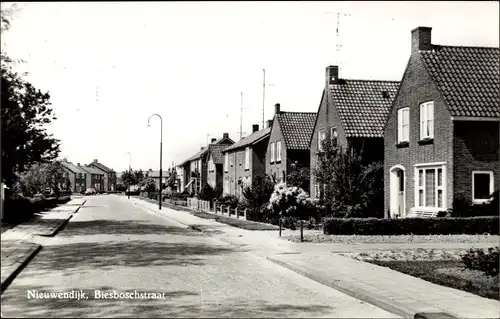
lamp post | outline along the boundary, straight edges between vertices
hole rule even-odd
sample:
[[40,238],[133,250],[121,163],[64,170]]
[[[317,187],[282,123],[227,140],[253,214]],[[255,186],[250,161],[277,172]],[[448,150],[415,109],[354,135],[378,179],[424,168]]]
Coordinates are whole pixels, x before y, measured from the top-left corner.
[[162,134],[162,118],[159,114],[155,113],[148,118],[148,125],[149,127],[150,119],[154,116],[155,116],[159,117],[160,121],[160,169],[159,184],[160,188],[159,195],[159,208],[161,211],[162,203]]
[[128,199],[130,199],[130,181],[132,172],[131,171],[131,158],[132,156],[130,152],[126,152],[128,153],[125,153],[125,155],[129,154],[129,178],[127,179],[128,193]]

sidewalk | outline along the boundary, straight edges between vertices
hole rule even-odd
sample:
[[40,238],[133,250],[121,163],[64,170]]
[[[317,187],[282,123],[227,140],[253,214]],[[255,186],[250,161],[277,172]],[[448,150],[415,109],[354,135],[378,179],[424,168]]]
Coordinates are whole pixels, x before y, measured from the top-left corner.
[[[139,199],[133,199],[135,203],[163,215],[184,225],[201,225],[207,230],[213,228],[223,232],[220,238],[229,243],[251,246],[256,249],[258,254],[266,256],[271,261],[311,279],[343,292],[349,295],[401,316],[413,318],[417,313],[445,313],[460,318],[498,318],[500,311],[500,302],[458,290],[434,284],[393,270],[339,255],[333,252],[338,252],[419,248],[455,248],[470,247],[462,243],[364,244],[349,245],[343,244],[333,244],[295,243],[279,239],[277,231],[250,231],[233,227],[210,220],[200,219],[186,212],[165,208],[160,212],[155,205]],[[491,246],[488,242],[484,244],[476,243],[475,247]]]
[[42,212],[29,221],[18,225],[1,233],[1,291],[3,292],[17,275],[42,248],[42,246],[33,242],[36,236],[53,236],[66,225],[69,220],[79,209],[86,201],[82,199],[72,199],[72,200],[47,212]]

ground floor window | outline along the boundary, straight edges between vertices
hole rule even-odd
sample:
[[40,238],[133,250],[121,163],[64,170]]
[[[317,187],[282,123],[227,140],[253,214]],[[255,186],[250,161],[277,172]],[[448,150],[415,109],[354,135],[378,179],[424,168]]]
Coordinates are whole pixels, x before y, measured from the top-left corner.
[[488,202],[491,196],[494,191],[494,176],[492,171],[472,171],[472,203],[483,203]]
[[415,178],[416,184],[416,206],[422,208],[445,208],[444,192],[446,181],[444,177],[445,171],[445,165],[428,165],[430,166],[418,167],[416,169],[416,174]]
[[320,188],[318,183],[314,183],[314,197],[318,199],[320,198]]

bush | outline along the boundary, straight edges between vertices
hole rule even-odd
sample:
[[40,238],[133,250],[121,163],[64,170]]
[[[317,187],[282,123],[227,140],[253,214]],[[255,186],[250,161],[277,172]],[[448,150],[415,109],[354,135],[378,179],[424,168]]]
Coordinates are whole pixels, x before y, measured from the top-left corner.
[[274,184],[269,176],[260,176],[255,177],[252,187],[245,187],[242,192],[246,202],[248,208],[253,209],[258,209],[268,202],[274,190]]
[[126,196],[130,195],[131,196],[139,196],[140,194],[140,192],[138,191],[126,191],[125,194]]
[[246,219],[252,221],[261,222],[270,224],[274,225],[278,225],[279,223],[279,215],[269,208],[269,204],[265,203],[259,208],[247,208],[247,214]]
[[462,193],[460,193],[454,198],[452,211],[450,212],[452,217],[464,217],[487,216],[498,216],[500,212],[499,209],[499,190],[497,190],[491,195],[492,199],[489,203],[481,204],[476,204],[472,205],[472,203],[470,199]]
[[218,201],[218,205],[230,206],[231,209],[234,209],[238,207],[238,200],[236,196],[232,195],[225,195],[219,200]]
[[482,271],[488,276],[495,276],[499,274],[499,265],[500,261],[499,256],[499,250],[499,247],[489,248],[487,254],[484,249],[479,249],[471,248],[466,254],[462,256],[462,261],[467,269],[474,269]]
[[486,217],[460,218],[412,218],[390,219],[368,218],[325,218],[323,222],[323,234],[330,235],[334,234],[339,235],[404,235],[412,234],[417,235],[431,235],[462,234],[486,234],[499,235],[499,217],[488,216]]
[[201,200],[210,201],[214,200],[216,198],[216,194],[214,189],[207,183],[205,183],[201,190],[198,194],[198,198]]
[[61,196],[63,197],[59,197],[57,200],[58,205],[59,204],[63,204],[69,202],[71,200],[70,196]]
[[34,204],[32,199],[24,197],[15,197],[13,198],[6,198],[4,202],[4,212],[3,221],[10,223],[17,223],[24,222],[29,220],[38,212]]

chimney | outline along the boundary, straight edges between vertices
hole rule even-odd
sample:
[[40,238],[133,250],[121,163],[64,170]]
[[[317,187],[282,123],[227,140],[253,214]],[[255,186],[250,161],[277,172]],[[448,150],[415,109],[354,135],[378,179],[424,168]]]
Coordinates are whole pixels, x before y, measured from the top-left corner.
[[327,87],[330,85],[338,84],[339,82],[339,70],[338,66],[328,66],[326,69],[326,74],[325,78],[326,82],[325,81]]
[[229,134],[227,133],[223,133],[223,138],[229,138]]
[[254,133],[258,131],[259,129],[259,125],[257,124],[253,124],[252,127],[252,133]]
[[279,114],[281,112],[280,109],[280,105],[281,104],[277,103],[275,105],[275,114]]
[[218,140],[216,138],[212,138],[211,141],[211,143],[214,143]]
[[77,163],[77,166],[80,166],[80,163]]
[[97,163],[98,161],[99,160],[95,159],[94,158],[93,163]]
[[426,51],[431,50],[432,46],[431,39],[431,32],[432,28],[428,27],[417,27],[411,31],[412,37],[411,42],[412,40],[412,54],[417,52],[420,50]]
[[268,128],[272,127],[273,124],[273,120],[271,119],[269,120],[267,120],[266,123],[266,128]]
[[205,149],[204,148],[203,145],[200,149],[201,150]]

